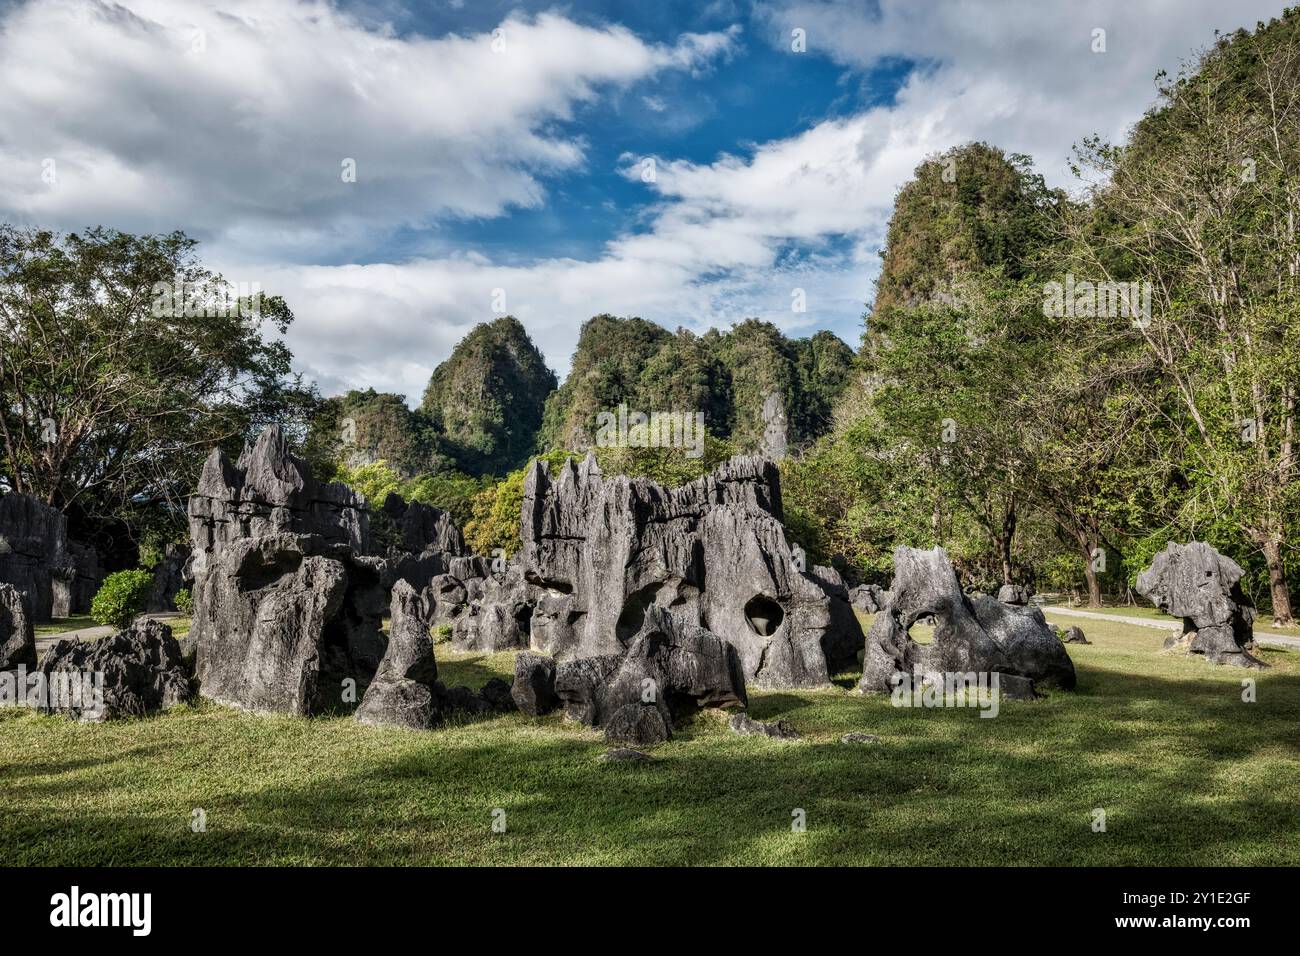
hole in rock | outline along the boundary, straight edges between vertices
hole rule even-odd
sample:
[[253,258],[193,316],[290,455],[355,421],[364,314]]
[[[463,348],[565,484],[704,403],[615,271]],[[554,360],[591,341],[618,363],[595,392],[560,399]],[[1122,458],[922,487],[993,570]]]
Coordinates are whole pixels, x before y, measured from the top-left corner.
[[744,611],[748,624],[755,633],[761,636],[770,636],[778,630],[784,618],[784,612],[779,603],[774,600],[763,595],[756,595],[745,604]]
[[640,630],[644,621],[646,609],[654,602],[662,584],[657,583],[641,588],[629,596],[621,612],[616,625],[616,635],[620,643],[627,645]]

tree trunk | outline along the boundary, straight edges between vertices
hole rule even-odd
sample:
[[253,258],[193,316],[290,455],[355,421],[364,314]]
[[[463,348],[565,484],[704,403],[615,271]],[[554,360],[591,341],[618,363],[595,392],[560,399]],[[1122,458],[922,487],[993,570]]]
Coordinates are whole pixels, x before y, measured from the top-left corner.
[[1001,551],[1002,563],[1002,584],[1011,584],[1011,544],[1015,539],[1015,505],[1006,510],[1006,515],[1002,522],[1002,534],[997,543]]
[[1085,533],[1080,532],[1077,536],[1077,540],[1084,558],[1084,570],[1089,592],[1088,607],[1102,607],[1101,585],[1098,573],[1094,565],[1094,555],[1099,545],[1095,540],[1090,540]]
[[1278,626],[1287,626],[1293,623],[1293,616],[1289,589],[1286,582],[1281,554],[1281,543],[1275,537],[1261,543],[1261,550],[1265,557],[1269,574],[1270,590],[1273,609],[1274,624]]

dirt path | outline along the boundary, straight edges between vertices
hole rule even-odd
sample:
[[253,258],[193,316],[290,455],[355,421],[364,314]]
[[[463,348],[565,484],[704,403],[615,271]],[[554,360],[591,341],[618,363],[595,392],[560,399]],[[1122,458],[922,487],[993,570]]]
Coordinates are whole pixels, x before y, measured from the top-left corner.
[[[1130,625],[1148,627],[1166,630],[1180,630],[1182,625],[1179,620],[1126,616],[1051,606],[1042,606],[1045,615],[1056,615],[1122,623]],[[1300,638],[1276,632],[1255,629],[1254,634],[1258,643],[1269,646],[1300,649]]]
[[[38,656],[42,656],[51,646],[61,640],[68,639],[82,641],[96,640],[114,633],[114,629],[109,626],[93,626],[51,634],[39,635],[35,640]],[[156,620],[167,620],[180,617],[178,612],[157,612],[145,615],[146,618]]]

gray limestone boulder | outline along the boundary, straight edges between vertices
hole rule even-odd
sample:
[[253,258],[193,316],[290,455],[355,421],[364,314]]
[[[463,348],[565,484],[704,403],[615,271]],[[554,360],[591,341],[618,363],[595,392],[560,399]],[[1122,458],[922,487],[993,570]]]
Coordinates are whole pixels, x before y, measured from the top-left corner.
[[0,582],[0,671],[26,666],[30,670],[35,670],[37,658],[32,618],[26,594],[10,584]]
[[553,480],[540,462],[535,462],[526,479],[521,532],[523,577],[534,588],[526,597],[534,609],[528,627],[540,626],[530,645],[564,660],[624,654],[653,607],[686,624],[706,627],[735,649],[746,680],[763,687],[827,687],[831,671],[856,657],[862,632],[851,612],[842,580],[804,570],[784,529],[778,470],[770,460],[737,457],[703,478],[671,491],[647,479],[603,476],[592,455],[582,462],[567,461]]
[[539,654],[524,652],[515,656],[515,676],[511,691],[512,700],[520,711],[531,716],[540,716],[554,710],[559,704],[559,699],[555,693],[556,665],[552,658]]
[[281,428],[273,425],[264,430],[252,447],[247,447],[233,466],[219,448],[214,448],[203,466],[196,493],[189,500],[189,527],[194,559],[190,567],[197,580],[228,545],[254,538],[286,534],[314,535],[327,544],[341,544],[357,555],[369,553],[369,512],[364,498],[344,484],[316,481],[306,463],[292,454]]
[[1034,592],[1032,588],[1026,585],[1004,584],[999,589],[996,596],[997,600],[1005,604],[1024,606],[1029,604]]
[[393,588],[387,650],[354,716],[359,723],[378,726],[395,726],[424,731],[434,727],[440,716],[439,701],[434,687],[437,677],[437,667],[429,629],[430,614],[425,602],[409,583],[400,580]]
[[192,628],[201,693],[212,700],[251,711],[310,715],[346,702],[350,693],[363,693],[386,650],[380,626],[386,604],[381,561],[355,557],[346,545],[332,545],[315,535],[279,534],[234,541],[220,551],[217,561],[196,577],[195,612]]
[[1188,544],[1170,543],[1137,578],[1137,590],[1166,614],[1184,619],[1182,633],[1173,635],[1165,642],[1166,649],[1184,645],[1189,653],[1203,654],[1210,663],[1259,668],[1267,666],[1247,651],[1253,644],[1253,625],[1256,610],[1239,586],[1244,569],[1206,543],[1192,542]]
[[739,713],[730,718],[728,725],[731,732],[744,736],[764,736],[777,739],[796,740],[802,737],[789,721],[783,719],[767,722],[762,722],[752,719],[747,713]]
[[175,598],[177,593],[187,585],[187,569],[191,552],[187,546],[169,543],[165,547],[162,557],[153,572],[153,584],[148,605],[149,611],[176,611]]
[[1073,664],[1055,629],[1048,625],[1041,610],[1037,608],[1005,604],[986,595],[972,602],[978,624],[997,643],[1009,665],[1002,669],[1005,673],[1018,675],[1032,680],[1037,688],[1052,687],[1071,689],[1075,686],[1076,676]]
[[9,583],[26,595],[33,623],[49,622],[55,609],[56,590],[66,590],[75,573],[66,533],[66,519],[62,513],[31,496],[12,492],[0,496],[0,583]]
[[890,594],[878,585],[872,584],[864,584],[853,587],[849,593],[849,599],[852,605],[860,611],[867,614],[875,614],[883,610],[888,602]]
[[456,650],[494,652],[529,647],[529,632],[534,611],[531,588],[524,580],[522,570],[513,564],[504,575],[490,577],[484,580],[480,594],[455,619],[452,632],[452,643]]
[[[45,712],[61,714],[87,722],[149,715],[192,699],[192,677],[182,661],[181,649],[168,626],[158,621],[142,620],[117,633],[92,642],[61,640],[47,652],[40,666],[49,694],[41,709]],[[87,676],[100,685],[98,693],[88,698],[85,692]]]
[[1068,644],[1072,643],[1079,644],[1090,644],[1083,630],[1077,626],[1071,626],[1059,635],[1062,643]]
[[[558,662],[554,687],[567,715],[589,726],[605,727],[614,721],[615,734],[640,734],[639,744],[650,746],[650,737],[670,738],[675,721],[703,707],[746,706],[744,676],[734,649],[716,635],[696,625],[683,623],[661,608],[647,607],[642,624],[624,654],[601,655]],[[647,708],[657,711],[662,719],[662,733],[660,721],[643,712]],[[619,738],[628,743],[632,736]]]
[[[972,600],[962,592],[948,556],[940,547],[926,552],[901,546],[894,552],[895,576],[886,608],[876,616],[866,638],[863,671],[858,690],[868,693],[889,693],[900,673],[915,678],[934,673],[1003,673],[1067,689],[1075,687],[1075,670],[1063,645],[1038,609],[1009,606],[985,595]],[[910,627],[922,618],[933,622],[934,636],[930,645],[920,645],[910,637]]]

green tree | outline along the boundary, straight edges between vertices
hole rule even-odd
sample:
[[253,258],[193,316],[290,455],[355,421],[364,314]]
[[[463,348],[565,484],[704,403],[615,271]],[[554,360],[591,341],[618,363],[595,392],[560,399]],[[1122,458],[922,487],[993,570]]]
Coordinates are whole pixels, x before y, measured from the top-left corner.
[[264,425],[275,420],[297,430],[316,399],[290,370],[290,351],[279,338],[293,317],[283,300],[244,288],[247,296],[201,266],[193,242],[182,234],[136,236],[101,228],[61,236],[47,231],[0,226],[0,449],[3,480],[12,490],[31,494],[69,514],[74,530],[83,522],[140,522],[140,515],[168,505],[174,522],[211,445],[220,444],[234,452]]
[[535,451],[546,398],[556,388],[556,379],[520,322],[510,315],[477,326],[433,372],[420,406],[456,467],[477,474],[503,474],[520,466]]
[[1074,224],[1078,270],[1094,281],[1149,283],[1151,311],[1138,322],[1125,315],[1096,316],[1101,334],[1126,337],[1139,345],[1167,388],[1147,393],[1152,414],[1170,417],[1170,431],[1182,435],[1182,456],[1189,487],[1178,521],[1188,527],[1230,512],[1268,565],[1273,616],[1283,624],[1293,619],[1286,563],[1297,505],[1296,401],[1300,370],[1300,329],[1295,322],[1300,294],[1300,14],[1289,10],[1281,19],[1226,37],[1159,89],[1160,102],[1136,127],[1129,143],[1119,148],[1091,139],[1080,149],[1081,165],[1104,175],[1092,192],[1089,213]]

